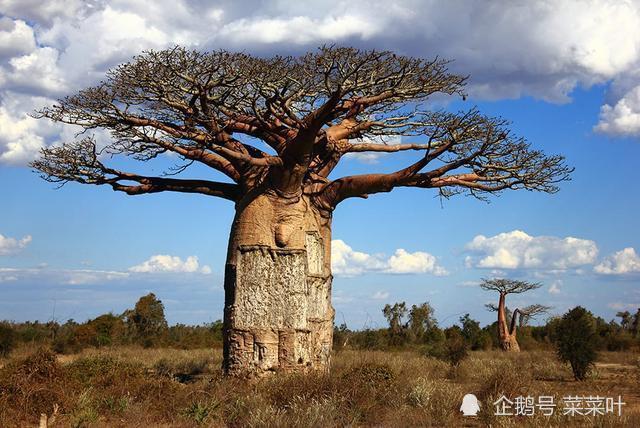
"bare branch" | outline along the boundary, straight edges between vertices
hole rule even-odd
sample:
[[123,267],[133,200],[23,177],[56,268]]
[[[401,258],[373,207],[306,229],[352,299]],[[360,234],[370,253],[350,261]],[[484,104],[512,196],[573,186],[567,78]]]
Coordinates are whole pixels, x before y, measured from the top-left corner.
[[[187,162],[171,173],[182,172],[196,163],[221,172],[241,186],[244,195],[265,184],[285,196],[309,194],[324,208],[331,210],[342,200],[391,190],[397,187],[436,188],[444,197],[464,193],[483,199],[486,195],[508,189],[520,189],[556,192],[560,181],[568,180],[571,170],[560,156],[547,156],[510,132],[506,120],[481,116],[475,109],[462,113],[424,110],[421,104],[435,94],[463,95],[466,77],[448,72],[447,61],[438,58],[431,60],[401,56],[391,52],[327,46],[299,57],[279,56],[260,58],[245,54],[220,51],[203,53],[178,47],[160,51],[149,51],[109,71],[104,81],[37,112],[35,116],[78,126],[88,133],[95,129],[107,129],[114,140],[103,149],[105,153],[146,161],[169,152],[177,154]],[[393,153],[419,151],[420,157],[407,167],[390,174],[368,174],[344,177],[330,182],[327,178],[345,154],[357,152]],[[376,142],[387,137],[411,137],[411,142],[393,145]],[[268,146],[268,153],[246,142],[245,136],[260,140]],[[61,178],[66,177],[62,168],[57,168]]]
[[240,196],[240,188],[237,184],[191,179],[178,179],[162,177],[153,177],[123,172],[115,169],[106,167],[98,158],[95,143],[88,138],[78,142],[42,150],[42,157],[31,163],[31,166],[40,171],[44,179],[50,182],[63,184],[70,181],[86,184],[103,185],[108,185],[117,191],[122,191],[130,195],[153,193],[164,191],[171,191],[189,193],[197,193],[225,198],[236,202]]

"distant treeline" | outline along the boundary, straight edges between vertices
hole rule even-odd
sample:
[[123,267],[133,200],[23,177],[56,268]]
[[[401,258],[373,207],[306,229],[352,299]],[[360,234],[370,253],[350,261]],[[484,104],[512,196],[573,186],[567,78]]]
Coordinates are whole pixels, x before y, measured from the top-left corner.
[[108,313],[80,324],[71,319],[62,324],[54,321],[43,323],[37,321],[20,323],[0,322],[0,356],[8,354],[16,345],[23,344],[48,345],[57,353],[74,353],[88,347],[100,347],[116,345],[140,345],[146,347],[172,347],[184,349],[192,349],[222,346],[222,321],[196,326],[180,324],[169,327],[165,317],[163,303],[152,293],[140,298],[133,309],[126,310],[120,315]]
[[[497,321],[483,327],[468,314],[459,318],[459,323],[448,328],[441,328],[436,321],[433,308],[427,303],[408,307],[404,301],[390,305],[386,305],[383,311],[389,327],[356,331],[351,331],[345,323],[334,328],[334,349],[349,348],[382,350],[412,348],[422,348],[429,354],[437,356],[443,352],[447,342],[453,339],[461,338],[468,349],[475,350],[500,349]],[[594,342],[596,350],[623,351],[640,348],[640,307],[634,315],[628,311],[618,313],[619,322],[615,320],[609,321],[586,312],[594,331]],[[522,350],[552,349],[558,335],[561,317],[550,317],[544,325],[536,326],[527,325],[527,318],[522,319],[517,332],[518,341]]]
[[[138,345],[146,347],[170,347],[184,349],[222,347],[222,321],[195,326],[180,324],[168,327],[162,302],[152,293],[140,298],[133,309],[126,310],[120,315],[108,313],[82,323],[69,320],[62,324],[56,321],[15,323],[5,321],[0,323],[0,356],[5,356],[19,344],[48,345],[57,353],[74,353],[88,347],[99,347],[119,345]],[[338,350],[346,348],[384,350],[418,348],[435,357],[444,352],[447,345],[453,339],[464,341],[465,347],[471,350],[500,349],[497,321],[484,327],[467,314],[459,318],[459,323],[448,328],[441,328],[436,321],[433,308],[427,303],[409,307],[403,302],[385,306],[383,313],[388,322],[388,327],[355,331],[342,324],[334,328],[334,349]],[[618,312],[616,320],[607,321],[588,313],[595,332],[595,345],[598,350],[623,351],[640,348],[640,307],[636,313]],[[523,322],[518,328],[518,341],[522,350],[552,349],[561,317],[550,317],[544,326],[530,326]]]

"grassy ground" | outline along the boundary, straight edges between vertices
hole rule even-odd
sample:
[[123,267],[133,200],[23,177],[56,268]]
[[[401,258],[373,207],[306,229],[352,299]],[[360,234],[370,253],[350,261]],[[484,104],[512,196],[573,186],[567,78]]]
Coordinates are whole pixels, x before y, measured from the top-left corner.
[[[220,372],[221,352],[208,350],[190,351],[120,347],[111,349],[88,350],[78,355],[57,357],[47,352],[18,351],[12,358],[0,362],[0,427],[36,426],[42,412],[49,416],[50,426],[245,426],[252,427],[275,426],[308,427],[351,426],[541,426],[621,426],[640,427],[640,363],[638,353],[603,353],[591,377],[585,382],[573,382],[569,369],[556,361],[552,353],[544,352],[523,352],[514,356],[498,352],[474,352],[454,371],[445,363],[410,352],[341,351],[335,354],[331,374],[270,378],[250,382],[224,378]],[[512,399],[519,395],[536,397],[554,395],[558,406],[553,416],[505,417],[494,416],[493,400],[503,394]],[[562,398],[567,395],[621,397],[627,404],[622,407],[622,416],[562,416]],[[463,417],[459,411],[463,395],[473,392],[482,403],[478,417]]]

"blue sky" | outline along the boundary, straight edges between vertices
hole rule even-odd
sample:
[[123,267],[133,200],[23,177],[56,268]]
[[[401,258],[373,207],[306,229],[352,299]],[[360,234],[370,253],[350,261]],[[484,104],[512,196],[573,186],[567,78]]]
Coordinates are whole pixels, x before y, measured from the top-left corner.
[[[40,147],[71,139],[74,132],[28,118],[26,112],[97,81],[105,70],[147,48],[159,48],[176,43],[205,48],[241,49],[259,54],[299,53],[329,42],[392,49],[407,54],[456,58],[452,69],[471,74],[468,100],[437,101],[451,111],[478,106],[481,112],[511,119],[513,130],[547,152],[564,154],[575,172],[557,195],[510,191],[485,203],[462,195],[442,202],[433,191],[406,189],[341,203],[334,216],[335,257],[345,263],[334,270],[334,303],[337,323],[345,321],[352,328],[383,326],[383,304],[402,300],[410,304],[430,301],[441,324],[449,325],[465,312],[487,324],[494,317],[483,306],[496,298],[476,287],[481,277],[501,276],[542,282],[540,290],[512,298],[508,306],[542,303],[552,306],[555,314],[580,304],[609,320],[620,310],[640,308],[640,231],[637,226],[638,200],[637,161],[640,157],[640,67],[640,15],[636,2],[534,2],[519,9],[508,6],[477,11],[464,7],[465,26],[455,30],[440,23],[460,20],[460,2],[438,7],[429,2],[399,2],[385,15],[341,2],[308,10],[282,6],[287,2],[265,2],[244,9],[222,1],[209,10],[197,2],[184,0],[170,7],[168,2],[154,2],[154,13],[148,13],[135,1],[113,1],[87,8],[83,2],[0,2],[0,279],[0,320],[87,319],[108,311],[121,312],[151,290],[164,301],[169,322],[199,323],[221,319],[223,306],[222,277],[228,230],[233,214],[232,203],[204,196],[168,193],[131,197],[102,188],[71,183],[57,191],[26,166]],[[372,159],[348,158],[333,175],[389,170],[412,162],[416,154],[405,153]],[[196,25],[185,25],[195,15],[202,17]],[[365,263],[354,257],[354,252],[366,253]],[[203,169],[189,172],[195,176],[209,173]],[[533,16],[536,24],[521,28]]]

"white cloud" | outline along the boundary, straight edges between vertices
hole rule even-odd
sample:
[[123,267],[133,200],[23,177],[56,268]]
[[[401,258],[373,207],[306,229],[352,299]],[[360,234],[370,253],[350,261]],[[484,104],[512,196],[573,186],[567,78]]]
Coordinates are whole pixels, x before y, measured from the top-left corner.
[[129,274],[125,272],[113,271],[89,270],[66,270],[61,272],[65,278],[64,277],[63,283],[70,285],[88,285],[95,284],[107,281],[110,281],[127,278]]
[[381,30],[367,17],[363,17],[347,14],[340,16],[329,16],[319,19],[315,19],[304,16],[297,16],[285,18],[258,18],[241,19],[232,22],[222,27],[220,37],[234,44],[248,45],[256,43],[270,44],[283,42],[298,44],[307,44],[322,41],[341,40],[352,37],[367,39]]
[[129,272],[140,273],[194,273],[209,274],[212,272],[210,267],[207,265],[200,266],[199,261],[197,256],[189,256],[183,261],[179,256],[161,255],[153,255],[152,257],[140,264],[129,268]]
[[41,24],[48,25],[52,23],[56,18],[68,19],[83,15],[83,9],[90,9],[94,7],[95,1],[89,0],[48,0],[44,1],[40,0],[0,0],[0,4],[3,14],[15,17],[22,17],[30,21],[35,21]]
[[447,275],[447,271],[442,267],[438,265],[436,257],[428,253],[418,251],[411,254],[403,249],[397,249],[394,255],[389,258],[387,262],[388,267],[384,271],[388,273],[430,273],[439,276]]
[[447,271],[442,266],[438,265],[437,260],[434,256],[428,253],[419,251],[411,253],[403,249],[397,249],[392,257],[386,258],[382,255],[378,254],[373,255],[354,250],[342,240],[332,240],[332,269],[334,274],[340,276],[355,276],[371,272],[393,274],[414,274],[427,273],[439,276],[447,275]]
[[559,294],[561,293],[561,289],[560,287],[562,286],[563,282],[562,280],[557,280],[553,281],[548,289],[548,293],[551,294]]
[[376,292],[371,296],[371,299],[378,300],[384,300],[388,299],[389,295],[390,295],[389,292],[381,290],[380,290]]
[[[0,88],[0,107],[10,112],[9,117],[23,121],[27,109],[8,109],[6,92],[49,98],[56,97],[100,81],[107,69],[127,60],[144,49],[159,49],[178,44],[205,50],[221,48],[243,50],[267,55],[273,53],[299,53],[327,43],[392,49],[404,54],[426,57],[437,55],[456,60],[451,65],[453,71],[472,75],[468,88],[473,96],[488,98],[515,98],[525,95],[566,103],[572,90],[579,85],[586,87],[631,75],[640,65],[640,3],[602,0],[540,2],[421,2],[414,0],[383,2],[317,0],[306,2],[256,1],[238,2],[222,0],[210,6],[200,0],[162,0],[143,2],[133,0],[91,1],[69,0],[0,0]],[[627,90],[602,107],[598,131],[616,134],[638,133],[638,96],[636,88],[640,82],[636,75]],[[0,141],[0,162],[24,163],[35,155],[33,148],[53,143],[60,138],[47,136],[44,127],[18,122],[22,138]],[[351,155],[366,162],[376,162],[378,155]]]
[[39,107],[50,104],[53,100],[47,98],[30,96],[10,91],[5,91],[0,106],[0,163],[23,165],[34,158],[40,150],[48,142],[52,142],[60,135],[70,136],[78,128],[72,127],[65,127],[53,123],[49,121],[37,120],[27,114]]
[[613,254],[607,257],[593,268],[596,273],[607,275],[622,275],[634,273],[640,273],[640,257],[631,246]]
[[29,234],[21,239],[17,239],[3,236],[4,235],[0,234],[0,256],[5,255],[11,255],[15,254],[23,249],[31,242],[32,238]]
[[613,105],[605,104],[601,107],[600,112],[599,123],[593,128],[598,132],[615,136],[632,135],[640,135],[640,85],[630,90]]
[[36,45],[33,29],[22,20],[13,20],[7,17],[2,17],[0,20],[0,58],[10,57],[30,52],[35,49]]
[[45,266],[37,268],[0,268],[0,282],[5,281],[28,281],[39,284],[43,283],[52,282],[57,284],[76,285],[87,285],[105,283],[103,282],[120,280],[129,277],[129,273],[117,271],[78,269],[49,269]]
[[635,310],[640,309],[640,302],[636,303],[611,302],[606,306],[612,309],[619,311],[631,310]]
[[594,262],[599,252],[594,241],[571,237],[562,238],[551,236],[531,236],[521,230],[515,230],[510,232],[502,233],[488,238],[482,235],[477,236],[465,246],[465,250],[472,254],[466,258],[467,266],[480,268],[562,270],[573,268]]
[[335,275],[346,276],[353,276],[360,275],[368,271],[382,271],[386,265],[380,256],[372,255],[354,250],[342,240],[332,240],[331,245],[332,255],[331,253],[332,270]]
[[49,94],[53,95],[66,93],[69,89],[63,71],[57,65],[59,51],[50,47],[41,47],[25,55],[13,57],[9,60],[9,64],[5,69],[5,85],[15,90],[33,94]]

